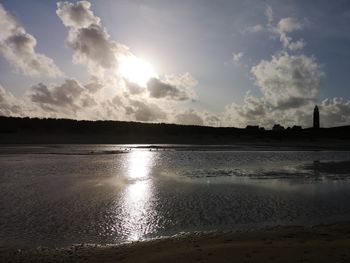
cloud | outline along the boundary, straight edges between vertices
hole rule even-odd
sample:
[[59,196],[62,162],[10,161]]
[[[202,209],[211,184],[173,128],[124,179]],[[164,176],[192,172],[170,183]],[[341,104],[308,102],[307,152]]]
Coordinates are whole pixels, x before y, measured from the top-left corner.
[[[57,14],[60,18],[65,26],[69,28],[69,33],[67,41],[68,46],[74,50],[73,62],[79,64],[84,64],[88,66],[89,73],[103,83],[106,78],[105,72],[108,72],[116,73],[121,59],[134,56],[127,47],[116,42],[110,39],[106,29],[101,25],[101,21],[99,17],[95,16],[91,10],[91,4],[86,1],[80,1],[75,3],[61,2],[57,4]],[[191,88],[198,83],[188,72],[183,75],[167,75],[164,81],[157,78],[153,78],[148,82],[147,89],[151,98],[165,98],[171,100],[184,100],[193,99],[196,97]],[[145,89],[140,87],[135,83],[128,80],[124,79],[124,83],[128,92],[132,95],[137,95],[143,93]]]
[[275,32],[279,35],[280,40],[284,47],[293,51],[303,49],[306,44],[304,40],[293,41],[292,38],[287,36],[287,33],[290,33],[299,30],[303,29],[303,24],[300,22],[295,18],[291,17],[286,17],[288,18],[282,18],[279,22],[276,27],[272,29]]
[[97,105],[97,103],[93,97],[89,94],[89,90],[81,84],[76,80],[72,79],[66,79],[64,83],[60,85],[54,85],[48,86],[42,83],[39,83],[33,86],[28,94],[30,100],[37,109],[39,109],[39,115],[42,112],[46,112],[56,113],[62,116],[67,116],[71,118],[78,118],[78,111],[83,111],[90,107]]
[[164,82],[156,78],[151,78],[147,84],[147,88],[150,94],[150,97],[157,98],[166,98],[166,97],[174,99],[182,100],[186,100],[187,98],[188,97],[182,95],[180,91],[177,87],[170,84]]
[[238,53],[233,53],[232,56],[232,60],[235,64],[236,65],[241,65],[241,60],[243,57],[245,53],[243,52],[236,52]]
[[[164,80],[156,78],[150,79],[146,88],[140,86],[117,73],[121,61],[126,58],[134,57],[127,47],[112,40],[108,34],[107,30],[102,26],[100,18],[94,15],[92,11],[90,2],[84,1],[79,1],[75,3],[62,2],[58,3],[56,12],[62,22],[69,30],[67,41],[67,46],[73,49],[73,63],[86,65],[91,76],[98,85],[87,84],[84,88],[88,90],[82,93],[91,96],[92,91],[96,87],[99,97],[93,96],[95,100],[100,106],[105,108],[102,112],[105,114],[116,115],[114,111],[118,110],[119,119],[123,119],[145,121],[150,121],[167,120],[166,110],[162,109],[162,103],[155,104],[153,100],[160,99],[164,99],[168,101],[177,101],[195,99],[196,95],[192,88],[198,82],[188,73],[181,75],[167,75]],[[115,94],[113,102],[101,94]],[[118,103],[118,107],[113,106],[115,102]]]
[[273,22],[274,18],[273,11],[271,7],[272,6],[266,5],[265,11],[265,15],[267,19],[269,24]]
[[87,89],[89,93],[93,94],[101,90],[102,88],[103,90],[103,84],[101,83],[96,79],[92,78],[92,80],[88,83],[85,85],[84,85],[86,89]]
[[269,115],[267,114],[269,110],[264,99],[260,99],[250,95],[249,91],[244,100],[242,105],[234,103],[230,105],[226,106],[225,110],[222,117],[223,121],[226,125],[232,125],[240,127],[244,127],[247,125],[269,125],[273,121],[269,119]]
[[90,9],[91,5],[88,1],[80,1],[75,3],[61,2],[57,3],[57,8],[56,12],[65,26],[69,28],[69,33],[67,41],[67,45],[74,50],[73,58],[73,62],[77,64],[86,64],[91,75],[96,77],[103,78],[106,70],[116,70],[118,67],[118,60],[123,56],[128,56],[129,54],[127,47],[111,40],[105,28],[101,25],[99,17],[95,16]]
[[256,24],[258,25],[252,26],[247,27],[244,31],[250,33],[256,33],[261,32],[265,30],[264,26],[260,24]]
[[[324,75],[322,67],[315,58],[304,55],[292,55],[286,52],[279,52],[272,56],[270,60],[262,60],[251,69],[256,84],[260,89],[262,96],[258,97],[252,95],[248,91],[242,104],[233,103],[227,106],[221,117],[225,125],[230,125],[244,127],[247,125],[257,125],[264,126],[268,128],[272,127],[274,123],[279,123],[285,126],[301,125],[307,127],[312,125],[312,117],[313,109],[318,100],[317,97],[319,93],[320,83]],[[350,121],[350,101],[346,101],[342,98],[327,98],[319,103],[321,119],[321,126],[326,127],[337,125],[347,125]]]
[[344,125],[345,124],[349,125],[350,121],[350,100],[346,101],[342,98],[327,98],[321,102],[319,106],[320,112],[321,125],[324,126]]
[[306,44],[304,40],[302,39],[295,41],[291,38],[288,34],[298,30],[302,30],[304,27],[303,23],[296,18],[292,17],[287,17],[280,19],[278,23],[276,24],[273,23],[274,19],[274,15],[271,6],[267,5],[265,11],[265,15],[267,19],[267,24],[265,26],[258,24],[254,26],[247,27],[244,31],[246,32],[255,33],[260,32],[266,30],[271,33],[278,36],[279,39],[282,44],[284,49],[294,51],[299,50],[304,48]]
[[[265,14],[267,21],[265,26],[257,25],[246,29],[247,32],[258,32],[265,30],[277,36],[283,47],[282,51],[278,51],[272,56],[270,60],[262,60],[251,68],[251,72],[260,91],[262,96],[257,97],[247,93],[242,104],[233,103],[227,106],[221,116],[222,121],[227,125],[230,125],[243,127],[247,125],[259,125],[270,127],[276,123],[280,123],[286,126],[291,126],[296,124],[300,124],[306,126],[311,126],[313,108],[317,103],[321,80],[325,76],[322,66],[318,63],[314,57],[304,55],[299,52],[306,46],[304,39],[294,40],[288,34],[304,29],[304,24],[296,18],[292,17],[286,17],[279,20],[276,25],[273,10],[267,4]],[[348,124],[350,120],[350,101],[346,101],[342,98],[327,98],[320,102],[319,106],[321,117],[321,125],[327,126]],[[240,61],[240,53],[234,54],[233,61]],[[299,51],[296,56],[294,51]]]
[[150,79],[147,84],[147,88],[149,92],[150,97],[159,99],[160,98],[166,98],[166,99],[182,101],[187,100],[195,100],[197,97],[193,90],[193,86],[197,84],[197,81],[189,74],[187,73],[183,75],[170,75],[166,76],[166,80],[165,81],[155,78]]
[[193,89],[198,83],[196,79],[188,73],[181,75],[166,75],[164,80],[157,78],[151,78],[147,83],[145,88],[137,84],[126,79],[124,79],[125,86],[128,92],[132,95],[146,95],[145,91],[148,91],[147,94],[151,99],[165,99],[168,101],[180,101],[191,100],[193,101],[197,99],[197,95]]
[[0,3],[0,52],[8,62],[18,69],[24,74],[29,76],[40,75],[45,75],[53,77],[64,75],[55,64],[52,59],[42,54],[36,52],[35,49],[37,42],[34,37],[26,32],[24,28],[20,26],[15,19],[9,14],[7,12]]
[[198,84],[198,81],[188,72],[181,75],[174,75],[176,74],[167,75],[165,76],[167,82],[173,85],[188,88],[192,88]]
[[187,125],[203,125],[204,123],[203,119],[202,118],[198,113],[191,109],[176,115],[175,120],[175,122],[180,124]]
[[23,111],[21,101],[19,100],[15,97],[11,93],[7,91],[0,85],[0,116],[21,116],[23,115]]
[[61,2],[57,3],[57,8],[56,13],[61,19],[64,25],[68,27],[80,28],[84,28],[88,27],[92,24],[100,24],[100,19],[94,15],[90,9],[91,3],[87,1],[81,1],[74,4],[67,2]]
[[255,82],[259,87],[264,97],[269,103],[275,107],[280,107],[285,108],[288,104],[293,105],[297,102],[298,106],[302,102],[314,101],[319,89],[321,79],[324,75],[322,68],[313,57],[309,57],[304,55],[291,55],[285,52],[283,52],[272,56],[270,61],[263,60],[250,70],[255,78]]
[[302,23],[297,20],[296,18],[290,17],[285,17],[287,18],[282,18],[277,25],[277,28],[279,32],[284,33],[289,33],[294,31],[301,30],[303,27]]
[[130,104],[126,108],[127,113],[128,115],[132,115],[134,119],[138,121],[149,122],[153,122],[158,121],[167,120],[167,115],[160,107],[155,104],[151,103],[147,103],[147,104],[141,101],[137,100],[130,100]]
[[272,56],[270,60],[262,60],[250,70],[262,94],[262,98],[258,98],[248,93],[247,94],[242,105],[234,103],[226,107],[223,116],[225,123],[234,123],[234,125],[242,126],[256,124],[269,127],[276,123],[287,125],[301,124],[306,125],[309,123],[309,117],[316,102],[321,80],[324,75],[322,68],[313,57],[309,57],[304,55],[292,55],[285,52],[281,52]]
[[135,95],[143,93],[146,89],[143,87],[142,87],[136,83],[128,81],[129,80],[125,79],[124,78],[125,84],[130,94]]
[[214,126],[218,126],[221,122],[220,117],[212,113],[206,111],[200,110],[190,109],[186,109],[188,110],[183,110],[182,112],[178,113],[178,111],[174,111],[171,115],[175,117],[169,121],[171,121],[179,124],[188,125],[201,125]]

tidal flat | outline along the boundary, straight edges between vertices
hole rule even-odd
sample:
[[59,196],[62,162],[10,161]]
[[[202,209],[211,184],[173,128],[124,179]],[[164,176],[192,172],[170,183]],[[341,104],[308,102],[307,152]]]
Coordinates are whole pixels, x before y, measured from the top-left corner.
[[[83,254],[82,258],[91,259],[89,255],[118,254],[125,250],[129,256],[121,256],[129,263],[135,259],[129,251],[140,251],[140,259],[146,255],[144,249],[151,251],[160,249],[161,253],[149,254],[149,262],[158,255],[161,259],[174,254],[185,257],[189,253],[189,259],[213,260],[208,253],[232,253],[236,250],[246,251],[238,240],[244,238],[256,245],[256,251],[270,246],[263,239],[269,240],[281,232],[275,228],[281,228],[291,234],[290,226],[300,226],[300,235],[293,239],[281,238],[278,246],[289,248],[285,255],[302,248],[309,241],[299,242],[301,236],[307,240],[313,240],[312,251],[319,249],[324,253],[326,245],[338,244],[337,251],[349,247],[347,232],[341,233],[340,228],[332,227],[325,231],[327,235],[334,235],[334,243],[329,243],[324,236],[313,233],[312,227],[337,223],[348,228],[346,223],[350,221],[350,172],[349,168],[350,151],[280,148],[260,148],[238,146],[140,145],[9,145],[0,147],[0,244],[2,257],[7,258],[10,252],[17,260],[40,256],[49,261],[56,260],[50,256],[57,254],[59,259],[67,254],[75,259],[76,251]],[[191,241],[200,243],[202,253],[198,252]],[[235,243],[223,242],[227,235],[231,236]],[[262,232],[264,237],[254,238]],[[267,233],[266,228],[276,229]]]

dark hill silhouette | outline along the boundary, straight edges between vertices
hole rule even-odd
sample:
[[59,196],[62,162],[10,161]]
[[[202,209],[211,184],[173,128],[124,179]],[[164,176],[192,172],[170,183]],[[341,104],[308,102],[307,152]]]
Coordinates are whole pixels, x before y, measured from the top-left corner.
[[292,128],[276,130],[266,130],[262,128],[253,128],[250,126],[245,129],[226,127],[216,127],[185,125],[168,124],[160,123],[156,124],[135,122],[111,121],[81,121],[66,119],[50,119],[28,118],[4,117],[0,117],[0,143],[4,144],[9,143],[116,143],[125,144],[129,143],[138,144],[147,143],[160,144],[223,144],[252,143],[270,143],[275,144],[297,142],[301,145],[306,144],[323,145],[332,144],[340,146],[350,144],[350,126],[346,126],[330,128],[321,128],[316,130],[311,128],[304,129],[298,128],[299,129]]

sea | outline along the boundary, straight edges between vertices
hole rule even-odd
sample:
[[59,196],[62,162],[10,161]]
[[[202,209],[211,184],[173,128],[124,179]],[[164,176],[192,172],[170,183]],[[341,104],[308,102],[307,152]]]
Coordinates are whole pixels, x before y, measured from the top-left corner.
[[76,244],[115,244],[199,232],[252,230],[285,225],[299,225],[308,226],[350,221],[350,151],[280,149],[265,147],[259,148],[250,146],[146,145],[1,145],[0,150],[0,246],[31,247],[61,247]]

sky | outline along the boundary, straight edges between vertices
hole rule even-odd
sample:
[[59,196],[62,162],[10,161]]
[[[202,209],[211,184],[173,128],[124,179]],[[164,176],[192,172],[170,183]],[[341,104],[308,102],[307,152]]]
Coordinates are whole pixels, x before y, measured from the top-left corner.
[[316,104],[320,107],[321,127],[350,125],[350,30],[350,2],[346,0],[269,1],[251,0],[241,1],[179,0],[136,0],[74,1],[60,2],[48,0],[0,0],[0,115],[63,118],[94,120],[119,120],[203,125],[244,127],[248,125],[259,125],[270,129],[275,122],[286,126],[301,125],[306,128],[312,125],[312,111]]

